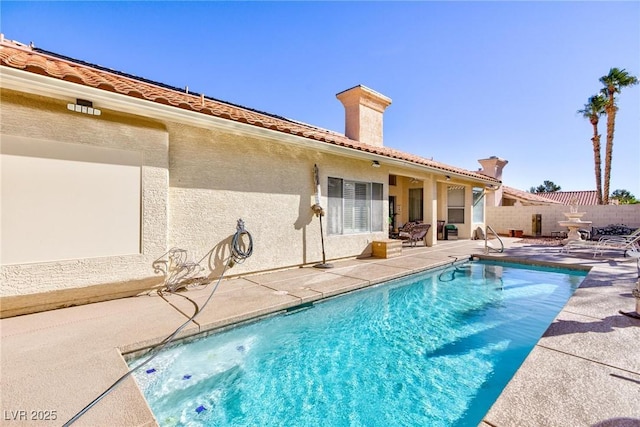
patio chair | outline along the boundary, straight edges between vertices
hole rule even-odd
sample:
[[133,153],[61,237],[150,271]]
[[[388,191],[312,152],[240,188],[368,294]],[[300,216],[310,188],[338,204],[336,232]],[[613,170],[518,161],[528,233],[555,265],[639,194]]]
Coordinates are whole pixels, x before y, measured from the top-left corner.
[[628,235],[605,235],[601,236],[598,240],[598,242],[604,242],[609,241],[609,240],[618,242],[619,241],[631,241],[640,235],[640,228],[638,228],[630,234]]
[[603,236],[597,241],[570,240],[560,251],[566,253],[573,249],[589,249],[593,251],[593,256],[595,257],[602,254],[605,250],[622,250],[625,257],[629,250],[637,251],[640,247],[640,231],[636,230],[633,234],[626,236]]
[[640,248],[640,229],[630,235],[624,236],[604,236],[598,240],[597,249],[601,254],[603,250],[610,249],[616,249],[623,250],[626,257],[627,251],[632,250]]
[[[399,232],[399,239],[409,242],[412,247],[416,246],[417,241],[424,239],[432,224],[418,223],[414,222],[412,223],[407,223]],[[425,244],[426,247],[426,241]]]

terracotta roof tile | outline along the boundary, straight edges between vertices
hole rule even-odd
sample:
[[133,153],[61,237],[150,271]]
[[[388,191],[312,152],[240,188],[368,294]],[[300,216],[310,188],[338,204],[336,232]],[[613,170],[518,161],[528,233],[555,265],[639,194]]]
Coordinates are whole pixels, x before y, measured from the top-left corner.
[[31,47],[15,42],[2,39],[0,43],[0,65],[100,89],[196,112],[266,128],[356,150],[412,163],[433,169],[487,181],[500,182],[495,179],[479,173],[456,167],[390,148],[373,146],[352,140],[341,134],[270,114],[203,96],[197,93],[188,93],[183,90],[95,65]]
[[574,198],[577,200],[577,204],[582,206],[589,205],[598,205],[597,193],[594,189],[593,191],[562,191],[546,193],[539,193],[540,196],[569,206]]
[[530,202],[534,203],[545,204],[560,204],[562,203],[542,196],[542,193],[532,193],[503,185],[502,188],[504,194],[513,198]]
[[503,185],[503,190],[505,194],[514,198],[533,202],[570,205],[574,197],[577,201],[577,204],[582,206],[589,205],[596,205],[598,204],[596,191],[563,191],[540,193],[531,193]]

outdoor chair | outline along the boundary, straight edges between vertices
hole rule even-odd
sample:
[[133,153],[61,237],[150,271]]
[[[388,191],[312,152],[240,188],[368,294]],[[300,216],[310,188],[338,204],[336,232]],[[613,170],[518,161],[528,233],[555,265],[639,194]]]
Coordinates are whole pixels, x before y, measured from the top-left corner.
[[598,242],[605,242],[610,240],[615,241],[629,241],[633,240],[638,236],[640,235],[640,228],[639,228],[627,235],[605,235],[601,236],[598,240]]
[[[417,245],[415,244],[420,240],[424,240],[425,237],[431,226],[431,224],[419,223],[415,222],[412,222],[405,224],[399,232],[398,238],[405,241],[409,242],[412,247]],[[426,241],[425,244],[426,247]]]
[[637,251],[640,247],[640,228],[631,234],[626,236],[603,236],[597,241],[592,241],[574,240],[568,241],[566,245],[561,250],[561,252],[568,253],[573,249],[589,249],[593,251],[593,256],[595,257],[602,254],[606,250],[621,250],[626,257],[628,251]]

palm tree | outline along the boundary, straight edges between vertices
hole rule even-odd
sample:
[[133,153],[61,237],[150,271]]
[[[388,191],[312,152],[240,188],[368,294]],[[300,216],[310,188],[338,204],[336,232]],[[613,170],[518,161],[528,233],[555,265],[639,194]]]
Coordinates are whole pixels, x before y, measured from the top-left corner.
[[588,119],[593,127],[593,136],[591,139],[593,145],[595,169],[595,173],[597,196],[598,203],[599,205],[603,204],[602,180],[601,173],[601,153],[600,136],[597,130],[599,119],[605,112],[606,99],[603,95],[599,94],[590,97],[582,110],[578,110],[578,113],[583,115],[584,118]]
[[634,76],[630,75],[625,69],[611,68],[608,74],[600,78],[600,82],[605,86],[601,91],[603,95],[607,97],[605,108],[607,116],[607,135],[605,157],[604,184],[603,195],[604,196],[603,203],[608,205],[609,195],[612,156],[613,141],[615,124],[615,119],[617,108],[615,101],[615,94],[620,93],[622,88],[632,86],[638,83],[638,79]]

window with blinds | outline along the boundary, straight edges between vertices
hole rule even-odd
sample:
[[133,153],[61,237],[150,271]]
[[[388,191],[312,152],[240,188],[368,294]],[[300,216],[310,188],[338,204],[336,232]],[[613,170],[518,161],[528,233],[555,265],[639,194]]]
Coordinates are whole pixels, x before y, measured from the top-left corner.
[[447,208],[448,215],[447,222],[454,224],[460,224],[464,223],[465,209],[464,205],[465,201],[465,192],[464,187],[448,187],[448,210]]
[[328,223],[327,230],[328,234],[352,234],[379,231],[383,231],[383,185],[379,183],[371,183],[351,181],[329,177],[328,182]]

